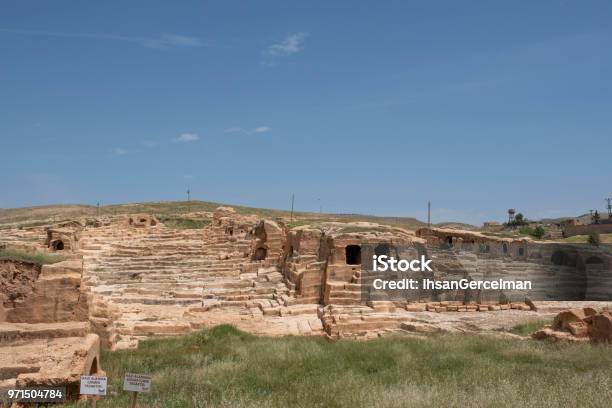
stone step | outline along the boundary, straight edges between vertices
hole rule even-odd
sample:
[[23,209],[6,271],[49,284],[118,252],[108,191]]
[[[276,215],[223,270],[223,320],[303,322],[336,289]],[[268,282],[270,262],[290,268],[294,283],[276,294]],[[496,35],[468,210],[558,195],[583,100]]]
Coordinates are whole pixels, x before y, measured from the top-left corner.
[[0,323],[0,344],[16,340],[43,339],[71,337],[84,337],[90,330],[90,326],[89,322],[63,322],[59,323]]

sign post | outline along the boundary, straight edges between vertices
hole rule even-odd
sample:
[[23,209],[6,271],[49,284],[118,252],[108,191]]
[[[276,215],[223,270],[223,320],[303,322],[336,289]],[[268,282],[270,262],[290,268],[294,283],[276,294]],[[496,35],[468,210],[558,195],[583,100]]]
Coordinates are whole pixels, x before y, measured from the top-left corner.
[[98,396],[105,396],[107,392],[107,377],[97,376],[80,376],[80,395],[90,395],[94,396],[90,405],[94,408],[96,407]]
[[131,408],[135,408],[137,400],[138,393],[145,392],[147,393],[151,391],[151,384],[152,380],[151,376],[141,374],[131,373],[126,373],[124,377],[123,389],[126,391],[133,392],[132,400],[131,404]]

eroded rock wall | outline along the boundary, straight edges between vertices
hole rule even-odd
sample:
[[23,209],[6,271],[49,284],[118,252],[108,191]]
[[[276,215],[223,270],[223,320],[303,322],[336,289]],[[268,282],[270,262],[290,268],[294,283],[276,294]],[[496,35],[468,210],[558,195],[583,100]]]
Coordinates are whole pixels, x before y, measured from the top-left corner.
[[81,261],[66,261],[50,265],[41,265],[25,262],[0,260],[0,293],[2,297],[2,311],[0,315],[0,321],[16,323],[45,323],[75,321],[83,321],[87,319],[87,304],[86,295],[81,290]]

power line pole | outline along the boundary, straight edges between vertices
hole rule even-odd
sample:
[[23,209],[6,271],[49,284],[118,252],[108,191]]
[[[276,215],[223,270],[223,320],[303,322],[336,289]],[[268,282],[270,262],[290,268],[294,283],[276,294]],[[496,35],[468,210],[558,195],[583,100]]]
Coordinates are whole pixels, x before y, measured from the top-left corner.
[[294,195],[292,192],[291,199],[291,215],[290,219],[292,223],[293,221],[294,205]]
[[187,201],[190,201],[190,192],[191,194],[189,187],[188,188],[186,192],[187,194]]
[[100,203],[98,200],[97,205],[97,217],[99,217],[100,213]]
[[428,218],[427,224],[428,222],[428,228],[431,228],[431,203],[429,200],[427,205],[428,207]]
[[612,219],[612,198],[606,198],[605,200],[607,201],[608,219]]

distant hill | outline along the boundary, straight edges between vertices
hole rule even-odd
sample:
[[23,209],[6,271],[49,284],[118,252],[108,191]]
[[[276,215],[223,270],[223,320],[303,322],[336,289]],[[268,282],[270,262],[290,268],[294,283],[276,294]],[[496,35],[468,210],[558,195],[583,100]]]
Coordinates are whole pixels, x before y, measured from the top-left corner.
[[[147,213],[162,217],[177,216],[204,211],[211,212],[216,208],[223,205],[232,207],[238,212],[244,214],[254,214],[264,217],[289,219],[291,213],[286,210],[257,208],[212,202],[194,200],[192,201],[177,201],[117,204],[101,206],[98,210],[96,206],[76,204],[54,205],[7,209],[0,209],[0,225],[20,225],[24,227],[62,221],[70,219],[108,215],[117,215],[135,213]],[[379,223],[413,230],[425,226],[425,223],[413,217],[399,217],[356,214],[330,214],[314,212],[294,212],[294,219],[306,222],[355,222],[359,221]],[[452,223],[454,225],[460,225],[464,228],[476,228],[466,224]]]
[[[585,214],[575,217],[569,217],[549,218],[541,219],[540,221],[541,223],[550,224],[561,223],[568,220],[572,219],[576,219],[580,221],[582,223],[587,224],[591,222],[591,215],[589,214]],[[601,213],[599,214],[603,217],[606,217],[606,215]]]

